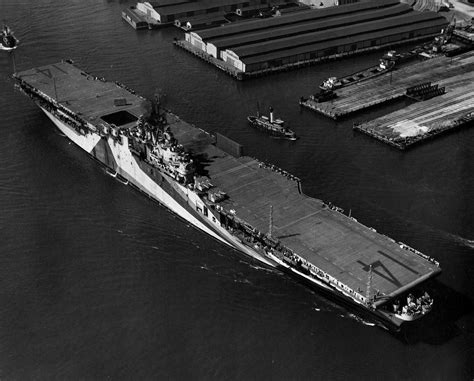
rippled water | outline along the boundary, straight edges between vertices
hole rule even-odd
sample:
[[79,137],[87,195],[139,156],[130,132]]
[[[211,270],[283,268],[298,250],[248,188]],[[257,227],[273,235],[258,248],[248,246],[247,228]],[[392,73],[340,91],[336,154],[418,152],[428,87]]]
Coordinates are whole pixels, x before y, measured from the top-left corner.
[[[246,82],[238,82],[170,44],[181,33],[174,29],[136,32],[121,20],[119,12],[133,1],[25,1],[0,0],[0,13],[22,42],[15,54],[0,54],[0,238],[0,378],[5,379],[263,379],[442,379],[457,380],[473,378],[474,314],[472,310],[474,266],[474,179],[474,129],[463,129],[402,153],[351,130],[352,123],[400,106],[394,105],[336,123],[297,107],[298,97],[311,93],[324,77],[350,72],[377,62],[380,52]],[[361,221],[438,259],[444,271],[435,283],[436,309],[423,323],[394,336],[364,318],[324,298],[277,271],[268,270],[192,228],[164,208],[106,175],[85,153],[61,136],[33,103],[17,91],[9,77],[15,63],[18,71],[64,59],[71,58],[83,69],[112,80],[119,80],[148,97],[158,88],[166,92],[167,107],[187,121],[211,132],[218,131],[243,144],[248,155],[274,163],[302,178],[304,192],[343,207]],[[257,101],[266,106],[272,105],[302,138],[296,142],[276,140],[248,127],[244,118],[255,109]]]

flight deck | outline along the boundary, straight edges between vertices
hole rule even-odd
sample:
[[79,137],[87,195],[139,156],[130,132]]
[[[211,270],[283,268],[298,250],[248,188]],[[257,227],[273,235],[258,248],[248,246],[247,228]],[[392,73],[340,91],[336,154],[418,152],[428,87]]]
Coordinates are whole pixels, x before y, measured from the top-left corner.
[[[188,124],[170,112],[166,112],[167,122],[178,143],[200,160],[200,167],[214,187],[225,192],[228,197],[215,203],[206,201],[210,209],[223,210],[231,214],[234,221],[272,239],[322,272],[335,284],[354,299],[364,304],[369,283],[374,305],[380,305],[442,271],[436,261],[360,223],[353,217],[343,214],[339,208],[304,194],[298,179],[273,165],[265,164],[254,158],[226,153],[215,144],[215,138],[203,130]],[[28,86],[40,94],[43,99],[51,98],[64,109],[94,126],[112,125],[120,129],[127,129],[135,124],[134,120],[146,111],[144,99],[122,85],[89,74],[66,62],[62,62],[18,73],[15,76],[22,86]]]

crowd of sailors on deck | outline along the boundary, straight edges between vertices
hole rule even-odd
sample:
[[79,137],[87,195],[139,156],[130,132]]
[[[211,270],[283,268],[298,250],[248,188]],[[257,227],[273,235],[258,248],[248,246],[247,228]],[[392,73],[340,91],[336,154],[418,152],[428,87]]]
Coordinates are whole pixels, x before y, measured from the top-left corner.
[[[122,83],[117,81],[115,81],[115,84],[120,87],[124,89],[130,93],[134,95],[136,95],[136,92],[132,89],[128,87]],[[100,80],[102,80],[101,78]],[[105,79],[104,80],[105,82]]]
[[105,78],[106,77],[100,77],[91,75],[85,72],[84,71],[84,76],[85,74],[87,79],[93,78],[92,79],[94,80],[103,82],[107,82]]
[[409,246],[401,242],[399,242],[400,248],[410,251],[420,256],[434,264],[438,266],[439,266],[439,262],[437,261],[433,258],[428,256]]
[[[300,179],[299,178],[284,170],[272,164],[269,164],[262,162],[259,161],[259,167],[261,168],[265,168],[269,169],[286,177],[291,180],[296,181],[300,181]],[[258,162],[258,159],[254,159],[257,160]]]
[[[72,112],[60,104],[53,105],[52,100],[50,101],[45,98],[37,88],[21,80],[19,80],[22,90],[29,96],[39,103],[40,107],[44,108],[49,112],[55,115],[59,119],[65,123],[69,125],[77,131],[83,134],[86,134],[88,129],[85,121],[76,114]],[[59,109],[62,112],[58,112]]]
[[325,205],[330,209],[336,211],[340,213],[344,213],[344,210],[341,208],[334,205],[330,202],[329,202]]
[[314,278],[324,281],[340,288],[352,295],[356,298],[363,300],[364,299],[360,294],[341,282],[331,276],[317,267],[290,251],[285,248],[282,252],[285,262],[289,262],[295,266],[297,270],[302,272]]
[[217,204],[215,208],[225,219],[225,228],[235,235],[240,235],[243,240],[253,244],[256,249],[261,249],[278,257],[295,269],[309,276],[326,282],[342,289],[356,298],[365,301],[365,299],[360,293],[355,291],[335,278],[325,272],[299,256],[290,249],[282,245],[280,241],[270,238],[256,229],[236,219],[235,214],[227,211]]
[[393,311],[398,314],[413,315],[421,314],[428,312],[431,308],[433,304],[433,300],[426,291],[422,295],[417,298],[411,293],[407,295],[406,304],[402,306],[399,300],[396,300],[393,305]]

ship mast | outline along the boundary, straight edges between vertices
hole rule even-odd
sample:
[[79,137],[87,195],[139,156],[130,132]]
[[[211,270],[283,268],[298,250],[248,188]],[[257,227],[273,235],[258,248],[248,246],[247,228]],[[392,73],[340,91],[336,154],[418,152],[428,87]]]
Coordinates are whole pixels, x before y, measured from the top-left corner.
[[373,274],[372,269],[372,265],[370,265],[369,268],[367,286],[366,295],[367,303],[370,304],[370,295],[371,291]]
[[56,78],[57,77],[53,76],[53,85],[54,89],[55,97],[56,102],[58,102],[58,96],[57,91]]
[[273,227],[273,207],[274,206],[270,205],[269,222],[268,236],[271,237],[272,237]]

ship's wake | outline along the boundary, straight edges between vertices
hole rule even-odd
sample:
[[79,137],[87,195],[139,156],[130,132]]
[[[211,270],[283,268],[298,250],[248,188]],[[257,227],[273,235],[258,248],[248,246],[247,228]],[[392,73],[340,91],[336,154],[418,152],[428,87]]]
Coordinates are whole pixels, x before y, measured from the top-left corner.
[[249,264],[250,267],[257,270],[263,271],[269,273],[278,273],[278,270],[266,267],[256,265],[252,264]]
[[343,316],[342,317],[351,319],[366,326],[368,326],[375,327],[377,324],[373,322],[366,320],[352,313],[348,313],[347,315]]
[[465,246],[469,248],[474,249],[474,240],[472,240],[462,237],[458,235],[445,232],[445,234],[448,238],[461,245]]
[[441,237],[457,244],[460,246],[464,246],[469,248],[474,249],[474,240],[472,239],[465,238],[457,234],[448,232],[444,230],[424,224],[417,222],[418,226],[423,225],[423,226],[433,238]]
[[334,315],[344,319],[348,319],[356,322],[365,326],[375,327],[378,326],[385,328],[385,326],[381,325],[374,321],[367,320],[351,312],[344,310],[342,307],[332,303],[328,303],[328,305],[314,305],[312,309],[316,312],[326,313],[330,313]]

